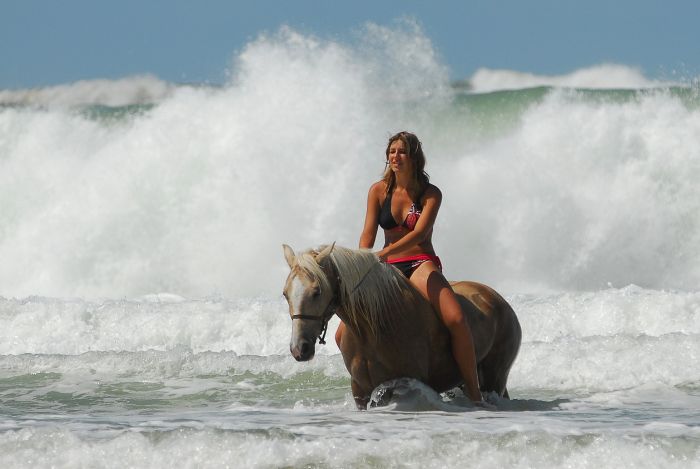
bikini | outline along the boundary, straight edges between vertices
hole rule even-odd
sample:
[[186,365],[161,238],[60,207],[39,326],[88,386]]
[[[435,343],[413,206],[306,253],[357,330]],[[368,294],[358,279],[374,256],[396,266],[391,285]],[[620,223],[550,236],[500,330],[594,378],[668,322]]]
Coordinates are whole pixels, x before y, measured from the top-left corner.
[[[409,231],[413,231],[422,212],[422,204],[413,202],[405,219],[401,224],[396,222],[391,211],[391,204],[393,192],[389,192],[386,197],[380,209],[378,220],[379,225],[385,230],[390,230],[404,228]],[[391,264],[402,272],[408,279],[418,267],[425,262],[432,261],[442,272],[442,266],[439,257],[435,255],[425,254],[419,254],[408,256],[387,260],[387,263]]]

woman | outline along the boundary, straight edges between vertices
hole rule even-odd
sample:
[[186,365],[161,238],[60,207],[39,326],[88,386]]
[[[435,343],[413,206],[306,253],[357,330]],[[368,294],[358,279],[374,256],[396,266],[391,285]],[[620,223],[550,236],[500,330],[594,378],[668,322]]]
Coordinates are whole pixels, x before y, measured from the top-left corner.
[[[373,248],[379,225],[384,229],[385,246],[376,254],[383,260],[397,267],[430,302],[439,314],[451,335],[452,351],[465,383],[464,392],[473,401],[482,401],[479,388],[474,347],[471,333],[455,294],[443,275],[440,260],[435,254],[431,239],[434,225],[442,199],[441,191],[429,182],[428,175],[424,172],[425,160],[420,141],[413,133],[401,132],[390,138],[386,149],[387,167],[383,179],[373,184],[369,190],[365,222],[358,247],[369,249]],[[336,334],[336,340],[339,344],[345,326],[341,323]]]

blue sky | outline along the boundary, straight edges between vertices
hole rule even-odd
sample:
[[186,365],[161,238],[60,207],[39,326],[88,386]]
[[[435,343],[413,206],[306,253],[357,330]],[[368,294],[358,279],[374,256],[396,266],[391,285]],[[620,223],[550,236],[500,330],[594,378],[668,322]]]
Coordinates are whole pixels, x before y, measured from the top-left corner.
[[694,78],[700,76],[700,0],[533,0],[481,0],[477,1],[437,0],[357,0],[353,1],[293,0],[210,1],[160,0],[61,0],[6,0],[0,8],[0,89],[43,86],[94,78],[115,78],[150,73],[168,81],[222,83],[234,55],[262,32],[275,32],[283,25],[323,38],[345,41],[367,21],[389,26],[399,17],[414,17],[425,31],[455,80],[467,78],[479,67],[507,69],[540,74],[562,74],[600,63],[616,63],[640,68],[648,78]]

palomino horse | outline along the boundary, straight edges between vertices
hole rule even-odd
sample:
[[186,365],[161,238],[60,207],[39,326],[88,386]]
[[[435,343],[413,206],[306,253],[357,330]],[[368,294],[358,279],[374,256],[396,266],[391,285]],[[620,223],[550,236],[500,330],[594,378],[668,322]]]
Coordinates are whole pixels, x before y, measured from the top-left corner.
[[[371,251],[352,250],[333,245],[327,246],[320,251],[309,250],[298,254],[284,244],[284,254],[291,270],[284,288],[292,320],[291,353],[297,361],[307,361],[314,357],[316,339],[323,343],[329,319],[336,313],[347,326],[338,345],[350,375],[352,392],[358,408],[365,409],[375,388],[386,381],[403,377],[420,380],[438,392],[443,392],[462,384],[462,379],[451,352],[449,332],[428,301],[396,268],[380,261]],[[514,311],[500,295],[487,286],[472,282],[455,282],[451,284],[457,294],[472,331],[478,366],[478,374],[481,391],[507,397],[506,383],[509,371],[520,347],[521,329]]]

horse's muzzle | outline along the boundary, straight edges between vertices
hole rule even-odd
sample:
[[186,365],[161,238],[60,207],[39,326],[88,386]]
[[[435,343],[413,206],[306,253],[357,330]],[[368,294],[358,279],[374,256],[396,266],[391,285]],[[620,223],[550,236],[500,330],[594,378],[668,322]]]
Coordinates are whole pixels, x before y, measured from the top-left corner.
[[307,340],[300,340],[299,342],[290,346],[290,351],[293,357],[298,361],[307,361],[313,358],[315,354],[315,343]]

